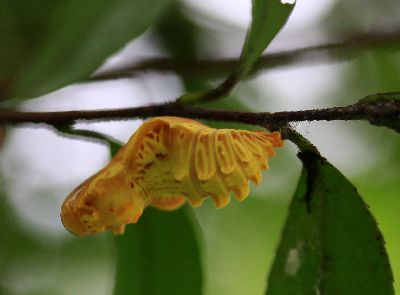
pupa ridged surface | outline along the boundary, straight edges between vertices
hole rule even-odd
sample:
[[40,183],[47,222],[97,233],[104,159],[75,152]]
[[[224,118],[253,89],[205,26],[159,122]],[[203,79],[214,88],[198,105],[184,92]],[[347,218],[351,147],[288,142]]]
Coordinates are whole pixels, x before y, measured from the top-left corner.
[[81,236],[111,230],[116,234],[124,233],[125,224],[136,223],[148,205],[165,210],[175,210],[188,201],[194,207],[200,206],[205,198],[210,196],[218,209],[229,204],[231,191],[240,202],[249,195],[249,180],[258,185],[261,181],[261,170],[268,169],[267,160],[275,154],[274,149],[283,145],[280,134],[276,132],[253,131],[211,128],[199,122],[190,119],[175,117],[156,117],[145,122],[115,156],[107,166],[85,181],[69,194],[62,207],[61,216],[64,226],[73,233]]

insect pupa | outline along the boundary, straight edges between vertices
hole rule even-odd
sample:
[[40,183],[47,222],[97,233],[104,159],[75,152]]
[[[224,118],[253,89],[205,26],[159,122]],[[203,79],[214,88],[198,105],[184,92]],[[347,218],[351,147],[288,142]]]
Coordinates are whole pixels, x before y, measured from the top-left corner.
[[231,192],[240,202],[249,195],[249,180],[258,185],[261,181],[261,170],[268,169],[267,160],[275,154],[274,148],[284,145],[279,132],[254,131],[211,128],[195,120],[177,117],[156,117],[143,123],[105,168],[90,177],[70,193],[62,205],[61,218],[64,225],[70,232],[81,236],[110,230],[115,234],[123,233],[126,224],[136,223],[148,205],[164,210],[175,210],[188,201],[192,207],[200,207],[206,197],[211,197],[216,207],[221,208],[229,204]]

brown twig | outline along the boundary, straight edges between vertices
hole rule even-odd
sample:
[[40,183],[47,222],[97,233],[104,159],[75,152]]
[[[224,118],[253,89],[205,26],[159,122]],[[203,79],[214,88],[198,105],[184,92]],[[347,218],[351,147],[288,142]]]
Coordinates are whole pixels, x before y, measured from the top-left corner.
[[[279,67],[298,64],[304,62],[328,62],[347,59],[359,55],[361,50],[367,50],[375,48],[384,48],[390,45],[396,44],[400,44],[400,29],[381,32],[374,32],[346,38],[339,41],[282,52],[263,55],[254,67],[253,72]],[[116,79],[130,77],[139,72],[153,71],[170,72],[176,72],[182,75],[214,77],[222,77],[231,72],[238,66],[238,59],[202,60],[191,60],[168,58],[157,58],[129,64],[93,75],[88,81]]]
[[95,120],[99,121],[122,120],[166,115],[234,122],[265,126],[269,124],[282,125],[291,122],[323,120],[367,120],[371,122],[381,122],[389,120],[395,122],[400,120],[400,105],[399,101],[400,93],[385,93],[373,95],[373,97],[389,97],[394,98],[389,100],[381,100],[377,101],[365,99],[355,104],[344,107],[336,107],[321,109],[294,111],[287,111],[271,113],[265,112],[246,112],[199,108],[177,103],[169,103],[139,107],[118,109],[102,110],[92,110],[49,112],[25,112],[9,110],[0,110],[0,124],[34,123],[47,124],[55,126],[70,124],[83,120]]

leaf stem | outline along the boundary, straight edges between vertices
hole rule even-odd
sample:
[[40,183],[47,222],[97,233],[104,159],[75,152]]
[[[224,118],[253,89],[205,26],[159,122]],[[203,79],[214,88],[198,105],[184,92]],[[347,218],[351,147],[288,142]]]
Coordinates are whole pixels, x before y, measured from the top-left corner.
[[292,128],[288,126],[286,126],[281,130],[283,137],[284,138],[289,140],[296,144],[300,151],[300,152],[304,153],[308,153],[308,152],[316,155],[321,156],[318,150],[315,145],[314,145],[306,138],[298,132]]
[[99,132],[90,130],[76,129],[69,125],[55,125],[56,130],[61,133],[68,137],[84,139],[89,141],[94,142],[105,144],[110,148],[110,154],[113,155],[119,150],[122,145],[123,144],[110,136]]

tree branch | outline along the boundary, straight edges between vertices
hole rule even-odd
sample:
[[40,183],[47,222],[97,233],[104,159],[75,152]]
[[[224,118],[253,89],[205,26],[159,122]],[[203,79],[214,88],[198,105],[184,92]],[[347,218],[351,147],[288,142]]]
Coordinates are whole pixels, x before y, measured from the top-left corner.
[[168,115],[221,121],[238,122],[255,125],[266,126],[269,124],[280,126],[291,122],[324,120],[328,121],[333,120],[367,120],[377,125],[388,125],[384,122],[400,122],[400,93],[384,93],[382,94],[376,94],[363,99],[359,102],[345,107],[336,107],[320,109],[297,111],[287,111],[271,113],[265,112],[247,112],[212,109],[188,106],[177,102],[130,108],[102,110],[63,111],[59,112],[24,112],[9,110],[0,110],[0,124],[35,123],[48,124],[53,126],[68,125],[83,120],[95,120],[99,121],[122,120],[137,118],[143,118]]
[[[359,56],[360,50],[368,50],[376,48],[384,48],[394,44],[400,44],[400,27],[399,29],[383,32],[373,32],[343,39],[339,41],[282,52],[263,55],[254,66],[253,73],[263,70],[307,62],[315,63],[320,62],[329,62],[339,60],[344,60]],[[238,63],[238,59],[202,60],[189,60],[169,58],[157,58],[142,61],[137,63],[126,64],[123,66],[99,73],[93,75],[88,81],[106,80],[130,77],[139,72],[151,71],[174,72],[184,75],[192,76],[222,77],[237,68]]]

